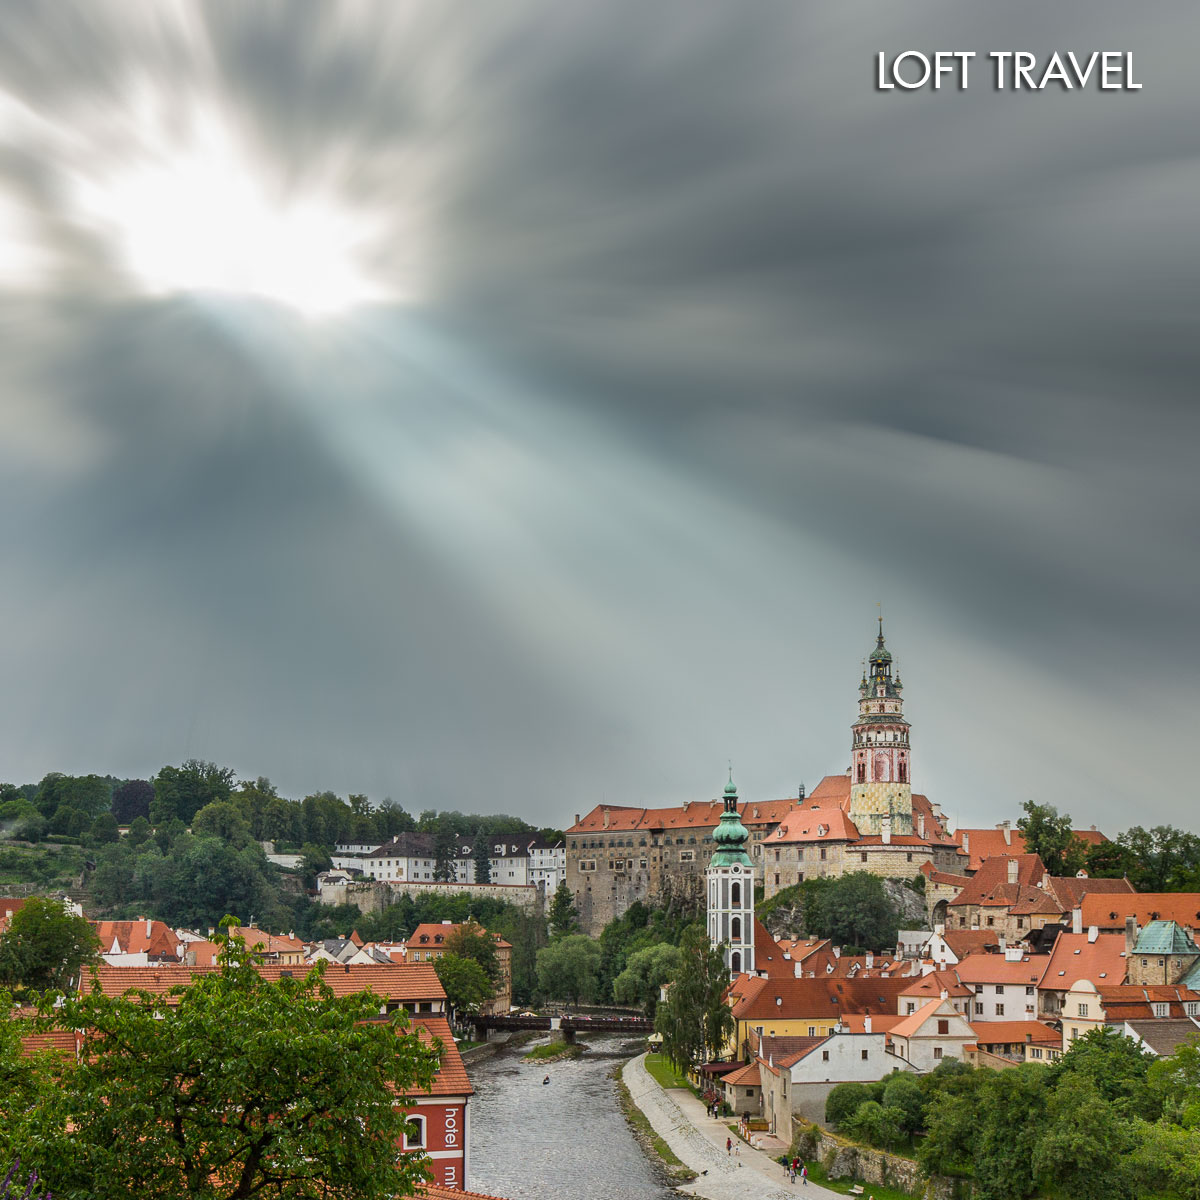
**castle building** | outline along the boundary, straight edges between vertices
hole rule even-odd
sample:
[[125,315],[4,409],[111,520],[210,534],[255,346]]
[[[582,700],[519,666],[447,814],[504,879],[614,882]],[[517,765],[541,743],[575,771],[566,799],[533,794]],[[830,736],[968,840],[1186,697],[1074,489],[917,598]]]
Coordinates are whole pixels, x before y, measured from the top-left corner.
[[[733,802],[748,839],[744,848],[768,896],[808,878],[863,870],[889,878],[914,878],[926,863],[940,873],[963,876],[968,853],[948,831],[939,806],[912,791],[909,725],[903,713],[902,684],[883,638],[882,621],[859,686],[858,715],[851,728],[851,764],[845,774],[826,776],[810,795],[759,803]],[[575,899],[582,929],[593,936],[636,901],[661,904],[671,899],[699,902],[706,896],[707,869],[716,851],[714,824],[725,817],[717,802],[691,802],[680,807],[651,809],[600,804],[566,831],[566,881]]]
[[893,679],[891,654],[886,648],[880,615],[878,636],[859,686],[859,715],[852,727],[852,778],[849,816],[860,834],[878,835],[888,830],[893,834],[911,835],[913,831],[913,808],[909,769],[909,722],[903,717],[902,686],[898,671]]
[[715,846],[707,870],[707,927],[711,946],[722,951],[726,965],[732,975],[755,972],[754,869],[746,848],[750,835],[739,816],[737,791],[731,776],[724,793],[724,810],[712,836]]

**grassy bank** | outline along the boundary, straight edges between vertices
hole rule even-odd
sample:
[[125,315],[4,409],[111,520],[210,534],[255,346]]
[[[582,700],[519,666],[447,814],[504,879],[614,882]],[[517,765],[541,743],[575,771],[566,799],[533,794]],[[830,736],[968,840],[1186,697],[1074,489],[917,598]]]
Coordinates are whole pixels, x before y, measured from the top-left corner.
[[664,1055],[651,1053],[646,1056],[645,1064],[648,1072],[662,1088],[692,1088],[687,1079],[679,1074],[673,1064]]
[[562,1041],[554,1040],[547,1044],[536,1046],[524,1055],[523,1060],[527,1062],[544,1062],[564,1060],[577,1058],[584,1052],[585,1047],[577,1043],[566,1043]]
[[647,1154],[653,1154],[661,1164],[672,1185],[688,1182],[698,1177],[697,1173],[689,1168],[678,1158],[665,1141],[654,1130],[645,1114],[638,1108],[622,1078],[621,1067],[616,1067],[613,1072],[621,1108],[637,1140]]

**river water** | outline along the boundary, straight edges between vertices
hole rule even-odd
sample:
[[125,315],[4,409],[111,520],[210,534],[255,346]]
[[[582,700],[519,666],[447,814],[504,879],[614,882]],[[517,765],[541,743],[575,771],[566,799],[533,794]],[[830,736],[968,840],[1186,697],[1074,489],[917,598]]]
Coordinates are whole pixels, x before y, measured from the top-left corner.
[[469,1074],[476,1093],[470,1103],[470,1144],[467,1188],[513,1200],[665,1200],[679,1195],[666,1185],[634,1138],[619,1107],[615,1081],[609,1077],[613,1067],[644,1050],[644,1039],[631,1040],[617,1035],[592,1035],[578,1039],[589,1048],[578,1059],[547,1063],[523,1063],[522,1056],[537,1042],[507,1049],[470,1066]]

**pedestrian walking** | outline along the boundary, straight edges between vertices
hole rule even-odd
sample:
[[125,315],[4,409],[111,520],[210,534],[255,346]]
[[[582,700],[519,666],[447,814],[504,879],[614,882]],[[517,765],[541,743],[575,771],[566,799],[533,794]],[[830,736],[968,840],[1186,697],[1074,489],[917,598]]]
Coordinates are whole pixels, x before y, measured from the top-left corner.
[[727,1157],[731,1156],[733,1143],[731,1137],[727,1137]]
[[808,1180],[808,1175],[806,1165],[802,1164],[800,1173],[803,1185],[807,1186]]

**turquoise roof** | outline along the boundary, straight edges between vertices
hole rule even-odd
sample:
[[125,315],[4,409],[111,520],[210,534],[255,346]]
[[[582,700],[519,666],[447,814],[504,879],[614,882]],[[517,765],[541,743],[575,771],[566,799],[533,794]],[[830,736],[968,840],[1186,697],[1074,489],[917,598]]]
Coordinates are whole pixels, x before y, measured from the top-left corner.
[[1188,969],[1178,982],[1180,986],[1194,990],[1200,989],[1200,958]]
[[1145,926],[1139,936],[1133,952],[1137,954],[1196,954],[1200,951],[1186,930],[1173,921],[1152,921]]
[[730,775],[730,781],[725,790],[724,812],[712,835],[717,847],[710,861],[710,866],[730,866],[736,863],[750,868],[752,864],[744,846],[751,835],[742,823],[737,810],[737,791]]

